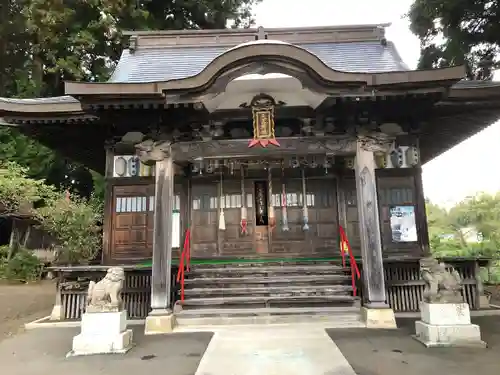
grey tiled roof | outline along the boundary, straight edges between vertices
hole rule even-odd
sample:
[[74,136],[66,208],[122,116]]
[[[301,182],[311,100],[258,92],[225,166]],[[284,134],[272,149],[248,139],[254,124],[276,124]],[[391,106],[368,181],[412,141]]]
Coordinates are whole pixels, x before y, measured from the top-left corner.
[[[121,58],[109,82],[147,82],[164,81],[189,77],[200,73],[213,59],[227,51],[229,47],[207,46],[205,47],[183,47],[151,49],[138,49],[132,55],[127,48],[123,52]],[[384,47],[378,42],[350,42],[348,43],[320,43],[297,45],[316,55],[328,66],[336,70],[348,72],[384,72],[408,70],[407,65],[403,62],[394,45],[390,42]]]

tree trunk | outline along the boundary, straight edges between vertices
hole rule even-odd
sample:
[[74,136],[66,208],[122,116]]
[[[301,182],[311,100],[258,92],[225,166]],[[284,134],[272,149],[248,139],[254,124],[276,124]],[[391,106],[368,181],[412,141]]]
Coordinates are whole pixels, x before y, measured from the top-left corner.
[[17,225],[17,221],[16,219],[12,219],[12,225],[10,238],[9,245],[9,250],[7,258],[8,261],[14,256],[19,246],[19,235]]

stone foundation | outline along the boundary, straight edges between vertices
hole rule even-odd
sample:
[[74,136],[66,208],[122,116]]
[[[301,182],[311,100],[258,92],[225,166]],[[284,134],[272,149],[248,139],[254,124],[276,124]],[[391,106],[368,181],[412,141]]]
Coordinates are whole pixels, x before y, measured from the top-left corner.
[[62,305],[54,305],[50,315],[50,320],[53,321],[59,321],[64,320],[65,316],[64,311],[64,309]]
[[425,302],[421,304],[421,320],[414,323],[416,333],[413,337],[422,343],[427,347],[486,347],[486,343],[481,340],[480,329],[478,325],[471,324],[469,305],[466,303],[429,303]]
[[361,316],[363,321],[366,325],[366,328],[381,329],[392,329],[397,328],[394,312],[391,308],[375,308],[361,307]]
[[73,343],[72,350],[67,356],[91,355],[96,354],[123,354],[132,348],[132,331],[127,329],[127,311],[119,312],[95,313],[87,313],[83,314],[81,324],[81,333],[73,338]]
[[145,325],[145,335],[165,334],[172,333],[175,325],[175,318],[172,312],[166,312],[163,314],[156,313],[152,313],[146,318]]

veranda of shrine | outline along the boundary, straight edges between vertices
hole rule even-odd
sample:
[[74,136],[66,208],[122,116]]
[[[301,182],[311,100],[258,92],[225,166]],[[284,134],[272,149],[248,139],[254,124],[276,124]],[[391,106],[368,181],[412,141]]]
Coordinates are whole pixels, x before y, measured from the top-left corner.
[[[189,294],[184,282],[201,265],[215,280],[238,267],[252,277],[261,274],[257,266],[284,267],[278,276],[294,282],[309,275],[308,294],[287,293],[276,283],[276,295],[268,290],[264,298],[257,298],[265,287],[235,296],[238,303],[254,302],[268,305],[272,298],[309,305],[339,302],[314,289],[326,266],[341,267],[349,277],[347,296],[368,310],[418,311],[424,285],[419,276],[419,259],[430,252],[420,166],[489,125],[499,116],[500,86],[492,82],[463,81],[464,67],[419,71],[410,71],[384,33],[386,25],[360,25],[339,27],[158,32],[133,32],[113,75],[107,83],[65,82],[66,96],[35,99],[0,99],[0,120],[72,159],[105,174],[107,182],[102,260],[100,265],[58,267],[58,292],[52,319],[78,320],[84,307],[86,280],[100,278],[109,265],[124,265],[127,275],[124,299],[130,318],[154,317],[151,331],[167,331],[173,316],[189,305]],[[483,292],[478,270],[487,259],[448,259],[464,276],[464,297],[474,310],[482,308]],[[224,285],[192,299],[194,305],[222,307],[233,300],[224,297]],[[394,223],[397,217],[409,215],[410,230]]]

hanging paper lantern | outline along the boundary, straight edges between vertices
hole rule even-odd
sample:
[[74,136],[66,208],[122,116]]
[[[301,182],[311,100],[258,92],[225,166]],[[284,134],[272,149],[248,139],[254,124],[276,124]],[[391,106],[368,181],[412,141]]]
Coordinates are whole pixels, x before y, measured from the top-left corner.
[[124,177],[126,173],[127,169],[127,163],[125,159],[121,156],[115,159],[114,168],[115,175],[119,177]]
[[139,174],[140,162],[138,157],[131,157],[129,160],[128,164],[129,170],[129,175],[132,177],[138,176]]
[[410,147],[408,151],[408,164],[411,166],[417,166],[420,162],[420,158],[419,151],[417,147]]

